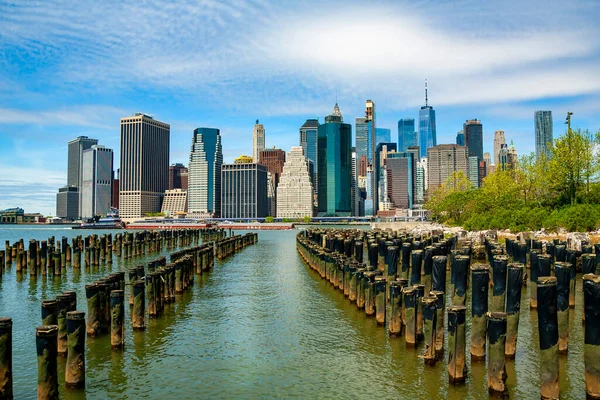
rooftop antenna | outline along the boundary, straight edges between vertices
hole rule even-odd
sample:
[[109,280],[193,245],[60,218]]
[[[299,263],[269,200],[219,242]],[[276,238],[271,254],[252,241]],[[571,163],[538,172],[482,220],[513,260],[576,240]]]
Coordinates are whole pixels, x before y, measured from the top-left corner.
[[338,92],[336,88],[336,98],[335,96],[336,100],[336,105],[338,102]]
[[426,108],[428,105],[428,94],[427,83],[427,79],[425,79],[425,92]]

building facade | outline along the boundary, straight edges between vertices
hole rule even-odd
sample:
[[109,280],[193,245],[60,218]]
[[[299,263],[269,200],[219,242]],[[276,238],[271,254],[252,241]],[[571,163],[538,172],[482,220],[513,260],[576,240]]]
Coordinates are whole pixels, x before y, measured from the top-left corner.
[[223,159],[221,137],[219,129],[211,128],[198,128],[194,130],[190,154],[188,176],[187,210],[191,216],[204,217],[209,216],[218,217],[220,212],[221,190],[221,167],[223,163]]
[[267,191],[269,207],[269,215],[272,216],[276,215],[277,209],[277,193],[276,189],[286,160],[286,152],[280,149],[273,148],[271,149],[266,149],[260,152],[259,157],[259,163],[267,167],[269,180],[268,183],[268,191]]
[[368,161],[370,158],[369,153],[370,155],[371,143],[370,130],[366,118],[355,118],[355,132],[356,148],[357,156],[359,159],[364,156]]
[[385,161],[389,153],[396,152],[397,148],[396,143],[380,143],[376,146],[374,167],[375,181],[375,189],[376,191],[373,196],[375,205],[374,206],[374,210],[379,210],[379,204],[387,202],[387,174],[385,168]]
[[475,156],[479,160],[483,160],[483,130],[482,126],[481,121],[475,119],[465,121],[463,126],[463,130],[465,134],[465,144],[468,150],[468,157]]
[[276,216],[279,218],[300,218],[313,216],[313,187],[310,178],[307,159],[304,155],[302,146],[292,147],[288,155],[281,174],[277,188],[277,201],[276,205],[277,209]]
[[467,178],[468,176],[468,156],[466,146],[460,146],[453,144],[442,144],[429,149],[427,159],[428,179],[429,191],[445,183],[448,178],[455,172],[462,171]]
[[257,163],[259,159],[259,155],[261,151],[265,149],[265,129],[263,124],[260,124],[257,118],[253,131],[253,153],[252,155],[254,163]]
[[186,214],[188,209],[188,200],[187,196],[188,194],[187,190],[178,188],[174,189],[165,191],[165,194],[161,209],[161,211],[165,216],[170,217],[174,217],[180,215]]
[[460,146],[465,146],[465,135],[463,130],[457,132],[456,140],[456,144]]
[[499,154],[501,147],[502,144],[506,144],[505,132],[502,130],[496,130],[494,134],[494,144],[493,142],[494,153],[492,158],[494,164],[499,164]]
[[540,157],[543,153],[549,159],[551,155],[551,150],[553,143],[553,125],[552,112],[539,110],[534,112],[535,126],[535,141],[536,157]]
[[222,174],[221,181],[222,185],[221,190],[221,218],[239,219],[242,218],[264,218],[268,216],[267,181],[267,167],[256,163],[245,163],[243,164],[223,164],[221,172]]
[[352,159],[351,153],[352,131],[351,125],[344,123],[336,103],[333,114],[325,117],[325,123],[320,125],[318,131],[318,215],[323,216],[349,216],[352,210],[351,197]]
[[79,218],[79,192],[77,186],[64,186],[58,190],[56,204],[56,215],[57,217],[69,220],[75,220]]
[[385,161],[387,178],[387,196],[394,209],[411,209],[414,203],[415,182],[414,167],[415,162],[414,157],[414,153],[402,152],[388,154]]
[[406,151],[409,146],[416,146],[419,144],[417,139],[418,135],[415,130],[415,120],[412,118],[403,118],[398,121],[398,128],[397,143],[398,151],[402,152]]
[[376,128],[375,133],[376,131],[376,146],[380,143],[390,143],[391,141],[391,130],[386,128]]
[[173,164],[169,166],[169,183],[168,188],[169,190],[178,189],[188,189],[188,169],[182,163],[176,163],[178,164]]
[[437,145],[436,130],[436,123],[435,110],[428,103],[428,99],[427,82],[425,85],[425,105],[420,108],[419,113],[419,140],[420,152],[419,158],[427,156],[427,151],[428,149]]
[[[98,144],[98,140],[90,138],[86,136],[80,136],[75,139],[70,141],[68,145],[67,187],[70,187],[69,191],[71,199],[73,196],[73,186],[80,192],[82,184],[82,166],[83,152],[93,146]],[[79,193],[76,207],[70,200],[67,205],[72,208],[65,212],[70,215],[75,215],[75,219],[81,217],[80,212],[82,208],[80,193]]]
[[312,161],[316,169],[317,163],[317,141],[318,129],[319,123],[317,119],[307,119],[304,124],[300,127],[299,134],[299,144],[303,149],[304,154],[307,159]]
[[470,182],[472,187],[475,188],[479,187],[480,176],[479,165],[479,161],[476,156],[469,156],[468,161],[468,178]]
[[160,212],[163,196],[168,187],[169,154],[170,142],[170,126],[153,118],[150,114],[136,113],[135,115],[121,119],[121,141],[119,213],[122,218],[134,218],[143,217],[147,213]]
[[113,154],[112,149],[108,149],[103,146],[93,145],[91,148],[84,151],[82,159],[82,185],[80,191],[80,200],[81,208],[80,213],[82,218],[90,218],[97,215],[104,216],[110,213],[112,201]]

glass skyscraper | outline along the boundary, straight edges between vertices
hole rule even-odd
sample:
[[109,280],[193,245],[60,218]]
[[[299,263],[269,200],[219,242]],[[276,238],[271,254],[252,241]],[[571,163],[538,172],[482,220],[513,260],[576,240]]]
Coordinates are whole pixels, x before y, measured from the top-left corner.
[[466,145],[465,144],[465,135],[463,131],[462,130],[458,132],[456,138],[456,144],[462,146]]
[[437,145],[436,134],[436,129],[435,110],[430,106],[427,105],[422,107],[419,112],[419,135],[420,157],[427,157],[427,149],[433,147]]
[[543,152],[548,159],[551,155],[551,150],[553,139],[553,128],[552,111],[536,111],[534,115],[535,119],[535,145],[536,157],[540,157]]
[[351,196],[352,165],[351,144],[352,130],[350,124],[344,124],[341,115],[333,114],[325,117],[325,123],[320,125],[318,129],[318,159],[317,163],[318,179],[318,216],[350,216],[352,211]]
[[316,167],[317,163],[317,138],[319,123],[317,119],[307,119],[305,123],[300,127],[299,133],[300,137],[299,140],[299,144],[303,149],[304,154],[307,159],[312,161]]
[[355,121],[356,148],[357,159],[359,159],[363,156],[367,157],[368,161],[371,157],[370,154],[371,144],[370,129],[369,124],[371,123],[367,121],[366,118],[356,118]]
[[463,126],[463,130],[465,137],[465,144],[468,150],[468,157],[476,156],[478,161],[483,160],[483,131],[481,121],[474,119],[472,120],[467,120]]
[[376,146],[381,143],[390,143],[391,141],[391,130],[386,128],[377,128],[375,129],[376,135]]
[[418,146],[417,135],[415,129],[415,120],[411,118],[403,118],[398,121],[398,151],[403,152],[407,150],[409,146]]
[[221,138],[219,129],[209,128],[198,128],[194,130],[190,156],[188,175],[188,212],[192,214],[211,215],[218,216],[221,209],[221,171],[223,160]]
[[379,204],[385,200],[387,196],[385,192],[385,188],[381,187],[381,183],[385,178],[385,174],[384,161],[390,152],[396,152],[397,148],[396,143],[380,143],[376,146],[375,157],[375,161],[373,171],[375,175],[375,184],[374,186],[376,191],[373,196],[374,202],[373,210],[379,210]]

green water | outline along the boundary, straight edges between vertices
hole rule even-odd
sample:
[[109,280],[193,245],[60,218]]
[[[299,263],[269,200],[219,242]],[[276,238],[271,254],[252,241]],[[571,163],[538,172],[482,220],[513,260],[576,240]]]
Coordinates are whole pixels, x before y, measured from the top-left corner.
[[[453,386],[448,384],[445,359],[433,367],[426,366],[418,356],[422,349],[406,348],[402,338],[389,338],[384,328],[377,326],[374,319],[368,319],[337,290],[302,263],[295,249],[295,231],[259,232],[259,242],[222,262],[217,261],[212,272],[196,277],[196,284],[169,306],[161,318],[148,321],[145,332],[132,332],[128,306],[126,309],[125,351],[111,351],[109,335],[86,340],[86,390],[65,390],[61,381],[61,396],[67,399],[138,398],[159,399],[236,398],[324,398],[479,399],[488,399],[486,362],[470,362],[467,355],[468,377],[465,385]],[[5,272],[0,283],[0,316],[13,317],[13,366],[15,399],[36,398],[37,365],[35,347],[35,327],[41,323],[40,302],[66,290],[77,290],[78,309],[86,311],[84,285],[112,272],[105,266],[75,274],[69,267],[67,276],[16,279],[14,266]],[[527,292],[524,287],[516,360],[507,362],[508,386],[511,398],[539,399],[539,358],[536,312],[529,312]],[[561,398],[585,399],[581,314],[582,294],[578,279],[577,306],[571,313],[570,347],[568,356],[561,356]],[[3,249],[5,240],[30,239],[79,235],[81,231],[14,226],[0,228],[0,244]],[[111,271],[142,264],[140,259],[118,263],[116,259]],[[64,361],[60,362],[59,377],[64,375]]]

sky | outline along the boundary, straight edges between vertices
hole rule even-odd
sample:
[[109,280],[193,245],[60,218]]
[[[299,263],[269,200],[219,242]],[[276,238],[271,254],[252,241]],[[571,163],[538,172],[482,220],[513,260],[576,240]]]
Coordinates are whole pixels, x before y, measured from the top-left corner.
[[365,100],[376,101],[376,126],[390,128],[396,138],[398,118],[417,118],[419,109],[424,103],[424,81],[429,83],[429,103],[436,111],[438,144],[453,142],[466,119],[481,119],[484,132],[484,151],[492,151],[494,130],[504,130],[508,142],[513,141],[520,154],[534,151],[534,110],[552,110],[555,137],[564,133],[566,112],[573,111],[572,126],[597,131],[600,125],[600,0],[466,1],[348,1],[184,0],[176,1],[0,0],[0,209],[19,206],[26,211],[54,215],[57,189],[67,183],[67,142],[82,134],[115,151],[115,170],[119,163],[119,119],[141,111],[171,125],[170,161],[187,163],[194,128],[211,126],[221,130],[225,163],[252,151],[252,131],[256,118],[266,127],[266,145],[288,150],[298,144],[298,129],[308,117],[323,120],[337,100],[345,121],[354,125],[354,118],[364,116]]

